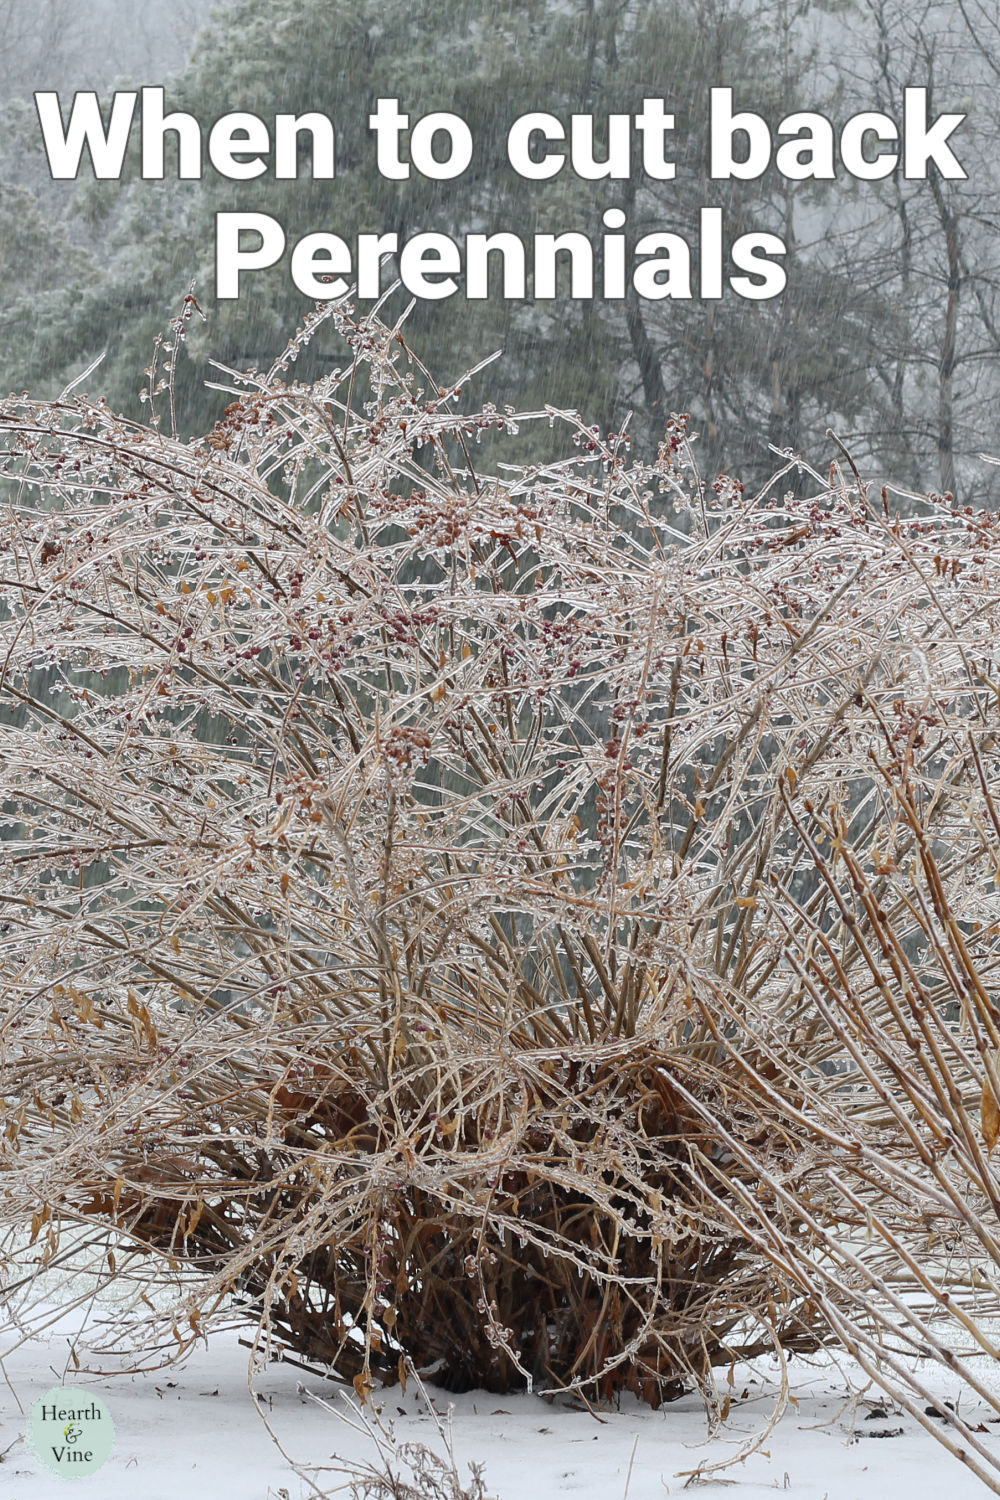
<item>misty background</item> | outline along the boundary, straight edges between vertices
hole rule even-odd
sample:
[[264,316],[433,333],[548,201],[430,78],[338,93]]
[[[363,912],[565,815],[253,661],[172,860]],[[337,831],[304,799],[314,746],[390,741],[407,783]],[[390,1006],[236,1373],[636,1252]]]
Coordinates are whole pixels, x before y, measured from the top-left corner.
[[[499,347],[505,354],[473,387],[472,400],[569,406],[611,431],[631,412],[637,446],[653,455],[672,412],[690,412],[703,471],[758,482],[777,465],[771,446],[801,452],[820,467],[838,452],[825,433],[832,426],[868,476],[920,491],[952,492],[960,503],[1000,504],[1000,473],[978,455],[1000,451],[1000,313],[997,246],[1000,223],[1000,24],[993,0],[806,0],[529,0],[504,8],[458,0],[234,0],[221,5],[204,0],[0,0],[0,388],[52,396],[105,350],[91,385],[134,416],[153,342],[193,282],[209,321],[193,330],[181,367],[180,404],[185,431],[199,431],[218,417],[224,398],[205,389],[209,355],[242,367],[271,361],[310,304],[292,285],[287,264],[248,277],[238,303],[213,300],[214,216],[220,209],[264,210],[284,224],[290,247],[302,233],[325,228],[350,241],[358,231],[519,232],[583,231],[599,246],[604,209],[623,208],[631,243],[655,229],[679,232],[692,245],[696,280],[699,208],[723,208],[726,244],[754,229],[779,234],[788,244],[786,292],[766,303],[726,294],[719,302],[557,300],[418,303],[406,337],[442,384]],[[131,159],[120,183],[50,182],[32,91],[98,89],[166,83],[166,108],[193,112],[206,128],[227,110],[326,112],[337,126],[337,181],[231,183],[207,168],[201,182],[142,182]],[[970,118],[950,140],[969,180],[904,181],[901,170],[880,181],[788,182],[772,171],[753,183],[708,181],[708,89],[733,86],[735,107],[760,111],[772,125],[796,109],[819,110],[838,125],[860,110],[881,110],[901,121],[904,86],[928,87],[931,112],[966,112]],[[632,113],[646,96],[662,96],[675,114],[676,181],[581,182],[568,171],[540,185],[519,180],[505,164],[506,127],[527,109],[594,115],[598,138],[608,112]],[[477,142],[473,166],[456,182],[387,182],[378,176],[366,120],[378,96],[396,96],[412,118],[439,108],[463,115]],[[311,347],[296,374],[311,379],[344,358],[330,334]],[[544,450],[545,424],[525,437],[525,452]]]

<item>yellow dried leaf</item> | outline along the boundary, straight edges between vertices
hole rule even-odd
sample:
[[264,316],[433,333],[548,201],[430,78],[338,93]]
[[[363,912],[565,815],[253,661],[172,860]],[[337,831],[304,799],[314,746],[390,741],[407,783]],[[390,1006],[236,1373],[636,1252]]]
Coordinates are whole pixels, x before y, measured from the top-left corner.
[[981,1098],[981,1123],[983,1138],[988,1152],[992,1151],[1000,1137],[1000,1112],[992,1084],[988,1077],[983,1083]]
[[96,1013],[93,1001],[89,995],[82,995],[74,990],[74,1006],[77,1016],[84,1022],[94,1021]]

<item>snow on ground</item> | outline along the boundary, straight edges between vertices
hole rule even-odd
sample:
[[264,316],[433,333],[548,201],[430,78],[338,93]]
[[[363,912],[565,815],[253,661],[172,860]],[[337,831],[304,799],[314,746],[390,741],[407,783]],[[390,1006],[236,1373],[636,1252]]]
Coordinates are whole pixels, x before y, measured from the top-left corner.
[[[7,1500],[64,1500],[73,1492],[106,1500],[176,1500],[194,1492],[208,1500],[305,1500],[347,1484],[337,1460],[372,1460],[373,1441],[306,1396],[303,1387],[351,1416],[340,1387],[285,1364],[273,1364],[254,1378],[262,1414],[248,1388],[248,1354],[235,1332],[216,1335],[180,1368],[141,1375],[73,1372],[68,1347],[80,1315],[61,1318],[44,1337],[18,1347],[9,1328],[0,1338],[0,1494]],[[737,1372],[731,1417],[721,1434],[708,1442],[701,1400],[691,1396],[653,1413],[630,1401],[594,1417],[561,1398],[491,1396],[480,1392],[452,1398],[428,1385],[428,1393],[441,1414],[453,1406],[454,1443],[463,1476],[469,1459],[483,1463],[487,1491],[503,1500],[567,1495],[575,1500],[655,1500],[682,1494],[690,1472],[733,1454],[766,1423],[774,1395],[774,1365]],[[791,1365],[794,1403],[760,1452],[734,1467],[692,1482],[692,1492],[731,1494],[734,1500],[762,1500],[778,1491],[803,1500],[963,1500],[988,1491],[910,1418],[886,1403],[849,1362],[825,1360]],[[38,1396],[59,1384],[98,1391],[111,1410],[117,1432],[112,1456],[98,1474],[67,1481],[49,1474],[23,1442],[27,1415]],[[432,1417],[411,1382],[405,1398],[397,1387],[377,1394],[383,1422],[393,1421],[397,1439],[442,1447]],[[977,1406],[943,1375],[927,1380],[940,1399],[961,1400],[966,1415]],[[314,1490],[291,1464],[327,1465]]]

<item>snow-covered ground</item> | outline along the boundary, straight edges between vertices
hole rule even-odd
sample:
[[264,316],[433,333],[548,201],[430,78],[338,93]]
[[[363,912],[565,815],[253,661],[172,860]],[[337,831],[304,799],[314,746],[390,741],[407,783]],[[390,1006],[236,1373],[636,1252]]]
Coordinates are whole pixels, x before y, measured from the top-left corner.
[[[68,1350],[78,1314],[57,1322],[44,1337],[10,1350],[15,1336],[4,1333],[0,1376],[0,1494],[7,1500],[64,1500],[77,1491],[107,1500],[177,1500],[194,1492],[206,1500],[305,1500],[326,1493],[351,1493],[337,1463],[375,1459],[372,1439],[306,1395],[310,1390],[357,1422],[339,1387],[286,1364],[273,1364],[254,1378],[259,1403],[248,1387],[248,1353],[234,1332],[217,1335],[177,1369],[142,1375],[74,1372]],[[593,1416],[560,1398],[490,1396],[480,1392],[452,1399],[428,1385],[427,1392],[442,1415],[452,1406],[455,1449],[463,1476],[471,1459],[483,1464],[487,1493],[503,1500],[566,1495],[581,1500],[655,1500],[690,1488],[732,1493],[734,1500],[761,1500],[778,1490],[802,1500],[955,1500],[986,1494],[985,1488],[911,1419],[880,1398],[849,1362],[825,1360],[791,1366],[794,1403],[759,1452],[733,1468],[689,1479],[691,1474],[735,1453],[766,1423],[774,1400],[774,1366],[737,1372],[730,1418],[721,1434],[708,1441],[701,1402],[693,1396],[653,1413],[630,1402]],[[96,1476],[66,1481],[48,1473],[23,1441],[28,1411],[37,1397],[59,1384],[98,1391],[112,1412],[117,1436],[111,1458]],[[411,1383],[405,1397],[397,1387],[377,1395],[383,1423],[394,1423],[396,1439],[442,1449],[435,1421]],[[942,1378],[927,1377],[942,1401],[963,1399],[963,1413],[972,1413],[976,1403]],[[292,1462],[314,1476],[315,1489]]]

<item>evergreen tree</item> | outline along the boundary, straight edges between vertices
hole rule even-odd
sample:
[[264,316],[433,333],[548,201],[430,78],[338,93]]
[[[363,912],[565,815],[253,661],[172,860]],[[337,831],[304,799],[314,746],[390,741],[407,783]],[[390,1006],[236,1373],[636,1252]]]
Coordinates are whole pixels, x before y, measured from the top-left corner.
[[[894,459],[937,395],[918,374],[921,334],[897,277],[889,286],[880,242],[840,231],[860,222],[858,185],[849,180],[792,183],[772,169],[754,181],[709,181],[709,89],[730,85],[737,108],[758,110],[772,125],[801,108],[850,115],[843,62],[831,56],[829,7],[770,0],[530,0],[502,10],[465,0],[237,0],[202,32],[186,70],[167,87],[166,108],[190,112],[207,128],[223,112],[245,108],[270,122],[276,113],[324,112],[336,123],[336,179],[313,182],[304,155],[298,181],[229,181],[206,164],[201,181],[170,180],[155,183],[141,180],[133,147],[122,183],[80,183],[76,208],[101,246],[101,270],[67,262],[60,292],[16,309],[0,361],[0,385],[51,389],[105,349],[102,383],[119,405],[132,408],[153,341],[194,279],[209,320],[181,362],[179,398],[185,428],[204,426],[223,399],[204,389],[208,353],[234,366],[269,364],[310,303],[292,285],[287,261],[245,277],[238,302],[214,298],[215,215],[228,210],[263,211],[282,223],[290,246],[307,231],[329,230],[351,243],[359,231],[409,235],[435,229],[463,242],[468,233],[583,233],[597,246],[595,298],[573,299],[564,276],[553,300],[524,299],[467,301],[462,290],[444,302],[417,302],[406,333],[438,382],[450,381],[495,348],[505,352],[490,376],[491,394],[521,407],[570,406],[609,429],[634,410],[633,429],[648,444],[659,440],[672,411],[690,411],[706,473],[729,465],[750,481],[775,467],[769,444],[817,455],[830,425],[849,433],[866,463]],[[522,113],[544,109],[568,127],[571,115],[593,116],[595,160],[606,154],[608,115],[637,113],[646,98],[662,99],[675,117],[676,178],[662,182],[644,175],[637,131],[629,179],[582,179],[568,166],[548,181],[526,182],[506,162],[507,128]],[[411,120],[442,109],[466,119],[476,140],[472,165],[459,179],[390,181],[379,175],[368,120],[379,98],[396,98]],[[648,302],[630,286],[623,300],[601,298],[603,214],[623,210],[630,252],[644,234],[673,231],[692,247],[692,295]],[[774,300],[748,301],[728,288],[718,300],[701,300],[698,282],[701,209],[721,209],[725,255],[739,235],[762,230],[785,238],[787,289]],[[313,345],[296,372],[309,379],[342,360],[342,350]],[[907,195],[907,211],[926,225],[940,209],[927,183]],[[893,356],[907,364],[904,381],[889,368]]]

